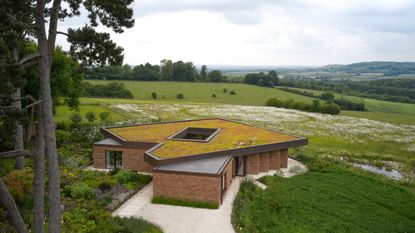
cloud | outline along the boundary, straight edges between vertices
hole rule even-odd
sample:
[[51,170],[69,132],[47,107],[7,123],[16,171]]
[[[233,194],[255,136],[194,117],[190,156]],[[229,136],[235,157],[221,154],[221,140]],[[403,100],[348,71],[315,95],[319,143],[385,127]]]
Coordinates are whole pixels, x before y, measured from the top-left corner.
[[[415,1],[407,0],[238,0],[136,0],[134,7],[134,15],[136,22],[134,28],[128,29],[122,34],[111,33],[114,40],[125,49],[125,62],[133,65],[148,62],[157,63],[164,58],[192,61],[198,64],[261,65],[322,65],[330,63],[348,63],[367,60],[389,60],[404,61],[415,60],[415,10]],[[60,24],[62,28],[85,24],[86,16]],[[59,43],[65,44],[60,37]],[[108,30],[100,27],[99,30]]]

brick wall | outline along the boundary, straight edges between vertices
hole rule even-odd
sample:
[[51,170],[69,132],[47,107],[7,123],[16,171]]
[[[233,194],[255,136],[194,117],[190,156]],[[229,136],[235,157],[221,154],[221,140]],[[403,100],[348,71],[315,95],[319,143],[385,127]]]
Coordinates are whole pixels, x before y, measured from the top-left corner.
[[233,176],[232,178],[233,172],[233,165],[234,165],[233,161],[234,159],[232,158],[227,165],[227,166],[224,170],[223,175],[223,177],[225,173],[227,174],[226,177],[227,178],[226,181],[226,187],[229,188],[231,184],[232,180]]
[[259,172],[268,172],[269,170],[269,153],[267,152],[263,153],[260,153],[259,156]]
[[153,196],[159,196],[190,200],[209,201],[221,203],[221,186],[221,176],[211,176],[191,175],[187,174],[167,173],[163,173],[155,172],[153,175]]
[[280,151],[280,155],[281,159],[280,166],[282,168],[287,168],[288,164],[288,149],[284,149]]
[[245,168],[246,174],[258,174],[259,172],[259,154],[255,154],[251,155],[244,156],[245,158]]
[[141,172],[152,172],[153,166],[148,163],[144,161],[144,153],[147,149],[132,148],[128,148],[109,146],[97,146],[97,145],[93,147],[93,160],[95,168],[100,168],[105,169],[105,150],[115,150],[123,152],[123,165],[124,169],[134,170]]
[[269,153],[269,169],[272,170],[278,170],[280,167],[280,151],[272,151],[270,152]]

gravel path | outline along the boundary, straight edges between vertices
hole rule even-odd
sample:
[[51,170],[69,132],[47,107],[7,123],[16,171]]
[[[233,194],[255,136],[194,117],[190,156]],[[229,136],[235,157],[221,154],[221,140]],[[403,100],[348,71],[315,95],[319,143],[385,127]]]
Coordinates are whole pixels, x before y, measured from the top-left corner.
[[239,189],[239,185],[242,178],[236,177],[233,181],[226,194],[224,201],[219,209],[214,210],[206,209],[175,206],[155,204],[151,204],[152,190],[152,183],[149,184],[141,190],[113,213],[114,216],[142,218],[158,225],[162,228],[165,233],[233,233],[234,231],[231,222],[232,203]]

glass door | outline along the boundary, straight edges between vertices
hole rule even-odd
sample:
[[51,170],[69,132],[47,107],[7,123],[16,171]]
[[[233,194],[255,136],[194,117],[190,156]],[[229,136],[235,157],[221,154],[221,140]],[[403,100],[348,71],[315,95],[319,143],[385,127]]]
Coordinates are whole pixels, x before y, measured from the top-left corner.
[[112,151],[106,150],[105,152],[106,168],[109,169],[122,169],[123,167],[122,155],[122,151]]

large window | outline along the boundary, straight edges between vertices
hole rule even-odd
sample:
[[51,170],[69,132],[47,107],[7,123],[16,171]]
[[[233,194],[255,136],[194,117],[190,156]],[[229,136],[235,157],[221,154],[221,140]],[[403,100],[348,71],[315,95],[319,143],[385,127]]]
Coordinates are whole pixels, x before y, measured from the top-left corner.
[[122,169],[123,167],[122,155],[122,151],[112,151],[106,150],[105,152],[106,168],[109,169]]

